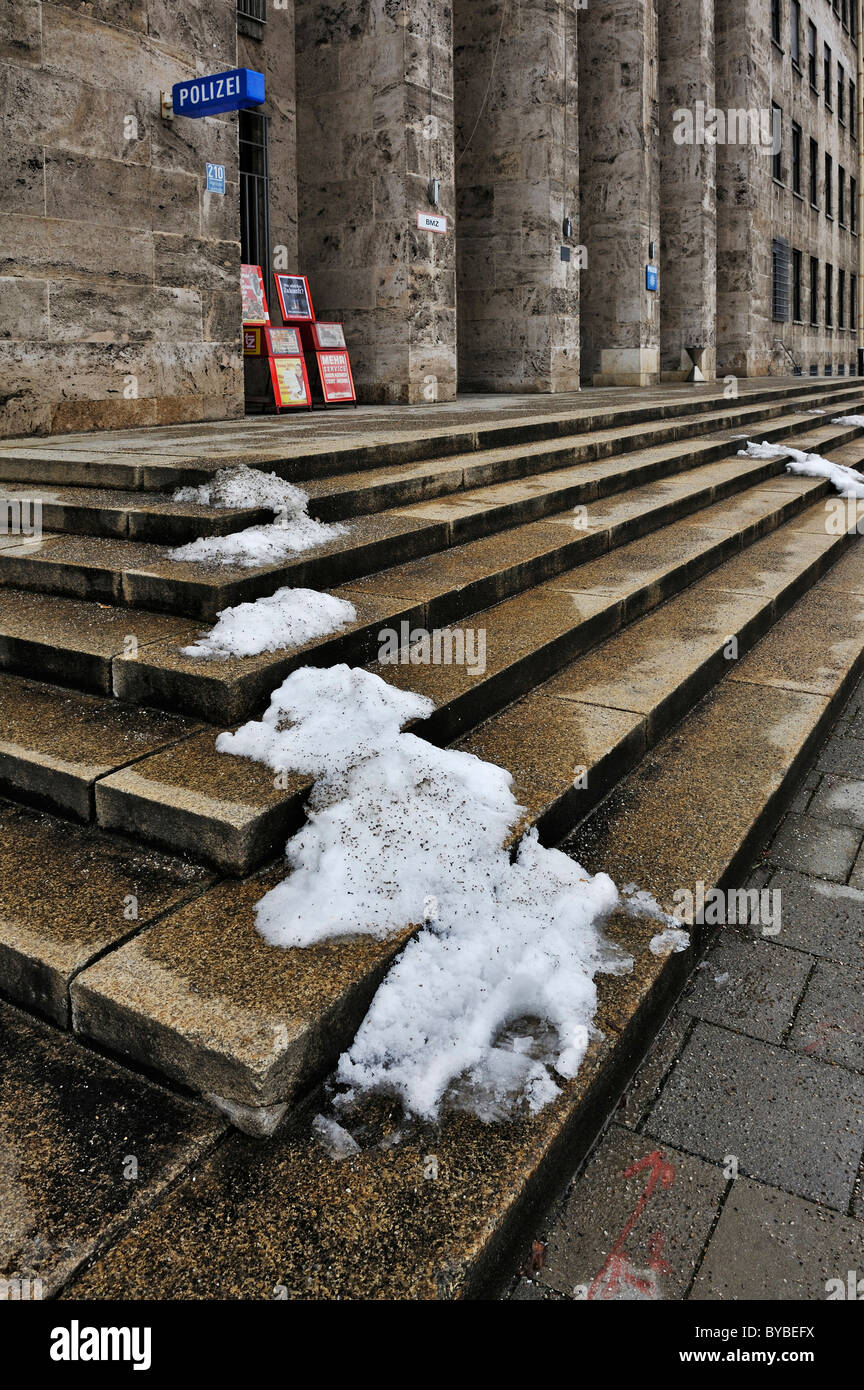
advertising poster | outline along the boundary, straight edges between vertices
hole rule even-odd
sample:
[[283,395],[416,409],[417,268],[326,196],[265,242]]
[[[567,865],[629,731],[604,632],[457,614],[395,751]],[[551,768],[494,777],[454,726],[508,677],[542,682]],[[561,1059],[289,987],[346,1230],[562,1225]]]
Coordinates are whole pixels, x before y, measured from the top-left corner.
[[270,322],[262,273],[260,267],[255,265],[241,264],[242,319],[244,323],[255,324],[262,324]]
[[355,401],[354,385],[347,351],[342,351],[318,352],[317,356],[322,389],[325,402]]
[[320,350],[346,348],[343,326],[341,323],[335,323],[319,321],[312,326],[312,331],[314,336],[316,348]]
[[283,318],[287,321],[297,320],[311,322],[314,318],[308,279],[304,276],[275,273],[274,277]]
[[270,353],[275,356],[302,354],[302,347],[298,330],[290,327],[269,327],[267,331]]
[[244,356],[260,356],[264,353],[263,340],[263,325],[249,324],[243,323],[243,350]]
[[275,400],[277,407],[311,406],[311,400],[303,357],[273,356],[269,360]]

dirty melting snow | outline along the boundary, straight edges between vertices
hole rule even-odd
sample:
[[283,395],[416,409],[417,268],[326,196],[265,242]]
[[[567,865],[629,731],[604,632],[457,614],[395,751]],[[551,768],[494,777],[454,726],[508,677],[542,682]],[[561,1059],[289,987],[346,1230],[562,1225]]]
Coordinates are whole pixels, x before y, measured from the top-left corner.
[[[809,453],[792,448],[788,445],[750,442],[745,449],[737,451],[740,457],[769,458],[788,455],[787,471],[797,475],[825,478],[835,486],[842,497],[864,498],[864,475],[845,465],[837,464],[815,453]],[[841,417],[833,423],[864,423],[864,417]]]
[[356,620],[356,610],[350,602],[315,590],[283,587],[271,595],[221,610],[211,631],[190,645],[180,648],[181,654],[191,658],[225,660],[232,656],[247,657],[299,647],[306,643],[339,631]]
[[263,718],[218,737],[217,749],[314,777],[307,824],[286,845],[290,876],[262,898],[256,908],[258,930],[274,946],[303,947],[328,938],[367,934],[383,939],[413,923],[419,928],[382,983],[349,1050],[340,1059],[336,1079],[349,1088],[347,1103],[369,1091],[396,1095],[409,1113],[432,1120],[445,1101],[493,1120],[523,1101],[535,1113],[559,1092],[555,1078],[575,1077],[595,1029],[596,973],[628,973],[633,962],[602,934],[602,923],[621,901],[612,880],[602,873],[592,877],[564,853],[541,847],[534,831],[523,838],[513,862],[503,843],[521,816],[508,773],[467,753],[435,747],[402,728],[431,712],[432,703],[421,695],[396,689],[369,672],[342,666],[294,671],[275,693]]
[[307,514],[308,496],[300,489],[276,475],[242,465],[218,471],[200,486],[180,488],[173,493],[173,500],[224,509],[265,508],[274,511],[274,521],[219,537],[203,537],[170,550],[170,559],[237,566],[247,568],[276,564],[290,556],[327,542],[345,532],[342,525],[321,523]]

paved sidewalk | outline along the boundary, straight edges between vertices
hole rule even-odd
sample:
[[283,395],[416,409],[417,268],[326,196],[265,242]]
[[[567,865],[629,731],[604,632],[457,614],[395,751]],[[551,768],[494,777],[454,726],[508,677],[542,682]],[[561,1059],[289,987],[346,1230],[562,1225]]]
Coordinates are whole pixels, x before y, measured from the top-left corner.
[[[723,928],[645,1060],[588,1163],[535,1233],[544,1250],[541,1269],[517,1279],[509,1296],[520,1299],[822,1300],[847,1296],[859,1279],[864,1295],[864,700],[864,682],[860,683],[746,887],[771,892],[762,922]],[[780,923],[768,920],[779,891]]]

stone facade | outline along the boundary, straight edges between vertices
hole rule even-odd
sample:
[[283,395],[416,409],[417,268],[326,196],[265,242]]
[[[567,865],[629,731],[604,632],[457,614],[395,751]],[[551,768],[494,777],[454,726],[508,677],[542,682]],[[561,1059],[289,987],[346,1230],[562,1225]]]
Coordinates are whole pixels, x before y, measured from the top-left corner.
[[[193,7],[155,0],[7,0],[0,16],[0,80],[5,118],[0,225],[0,433],[7,435],[238,416],[244,409],[238,286],[241,232],[237,114],[202,120],[162,119],[158,94],[182,78],[244,64],[266,73],[271,261],[309,275],[318,316],[344,319],[360,399],[374,402],[444,402],[461,390],[558,393],[584,384],[641,385],[687,377],[695,362],[706,376],[849,370],[856,357],[852,299],[859,256],[851,199],[858,173],[857,62],[851,0],[670,0],[266,0],[199,0]],[[726,138],[729,112],[770,118],[776,107],[782,133],[780,161],[757,139]],[[207,160],[227,166],[226,195],[205,192]],[[418,228],[417,213],[433,211],[449,219],[446,235]],[[808,67],[808,24],[816,28],[815,86]],[[810,199],[810,141],[817,161],[815,207]],[[832,216],[827,216],[826,155],[830,158]],[[828,105],[825,92],[825,44],[830,47]],[[811,258],[817,299],[811,309]]]

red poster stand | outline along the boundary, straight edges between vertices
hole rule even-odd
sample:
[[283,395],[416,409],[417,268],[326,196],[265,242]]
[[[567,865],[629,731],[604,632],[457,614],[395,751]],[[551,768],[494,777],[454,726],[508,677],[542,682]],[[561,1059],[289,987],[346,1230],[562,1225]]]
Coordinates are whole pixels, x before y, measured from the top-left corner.
[[347,350],[319,352],[316,355],[320,382],[325,403],[356,403],[356,394]]
[[290,408],[312,408],[312,398],[299,331],[292,327],[278,328],[271,325],[261,267],[243,264],[241,268],[241,288],[243,312],[242,336],[247,403],[266,408],[274,404],[277,411]]
[[274,272],[274,279],[284,322],[298,332],[305,356],[307,384],[310,379],[315,383],[315,401],[327,407],[340,404],[357,404],[355,387],[342,324],[316,320],[307,276]]
[[265,330],[272,386],[277,412],[283,408],[312,407],[312,399],[299,332],[294,327],[276,328],[268,326]]

